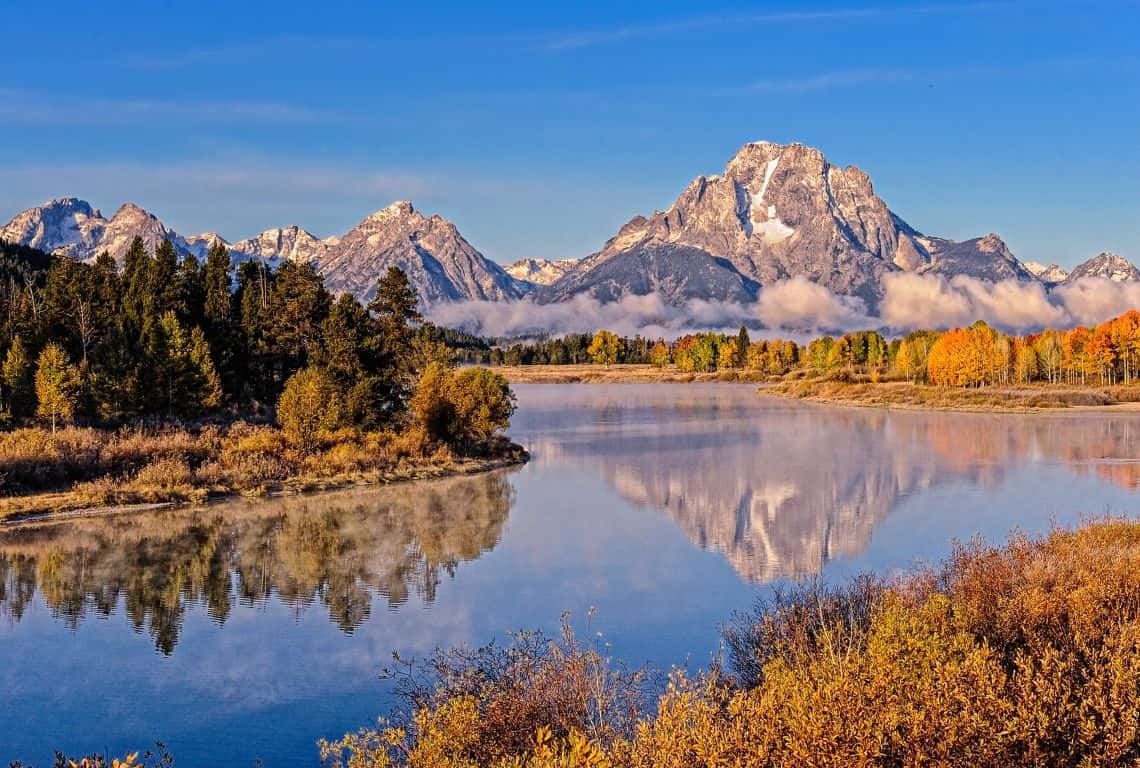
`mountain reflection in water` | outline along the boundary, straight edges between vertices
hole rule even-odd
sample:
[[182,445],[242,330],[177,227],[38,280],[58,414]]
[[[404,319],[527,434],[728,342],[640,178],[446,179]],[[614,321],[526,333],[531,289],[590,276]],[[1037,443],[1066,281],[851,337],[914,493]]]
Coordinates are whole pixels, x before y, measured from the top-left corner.
[[578,465],[601,474],[626,501],[660,510],[674,520],[697,547],[723,553],[742,579],[758,583],[819,573],[832,558],[856,556],[865,550],[874,530],[905,496],[956,481],[991,489],[1001,483],[1007,471],[1030,462],[1062,464],[1077,474],[1089,473],[1130,490],[1140,485],[1140,419],[1137,414],[990,414],[902,411],[818,406],[755,396],[741,398],[741,387],[717,385],[695,389],[619,385],[584,393],[580,389],[527,391],[528,418],[545,426],[569,410],[576,416],[557,430],[543,429],[523,438],[539,463]]
[[275,598],[301,612],[318,603],[328,609],[330,620],[349,634],[369,617],[374,593],[385,597],[391,607],[403,604],[413,589],[427,604],[432,602],[443,574],[453,576],[459,563],[477,558],[497,544],[510,508],[511,490],[506,475],[501,474],[314,497],[289,497],[258,503],[237,502],[159,513],[89,518],[0,529],[0,612],[18,621],[38,590],[52,614],[73,629],[91,615],[110,616],[121,602],[135,631],[147,630],[162,654],[173,653],[187,608],[201,604],[216,623],[226,622],[236,602],[254,606]]

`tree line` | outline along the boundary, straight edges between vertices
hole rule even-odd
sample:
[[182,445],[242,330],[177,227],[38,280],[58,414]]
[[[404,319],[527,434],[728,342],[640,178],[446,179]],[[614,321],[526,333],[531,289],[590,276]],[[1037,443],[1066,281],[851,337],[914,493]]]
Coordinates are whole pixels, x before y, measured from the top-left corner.
[[591,336],[579,334],[527,344],[516,343],[504,350],[492,348],[487,360],[493,364],[556,364],[589,363],[600,365],[632,363],[672,366],[687,372],[750,371],[777,377],[796,371],[818,374],[856,373],[945,386],[976,386],[1045,383],[1077,386],[1131,384],[1140,378],[1140,312],[1132,310],[1098,325],[1065,330],[1051,329],[1023,336],[1008,334],[979,321],[970,326],[945,330],[916,330],[891,340],[874,330],[818,337],[805,344],[781,338],[753,340],[743,325],[736,334],[714,333],[688,334],[668,343],[663,338],[651,343],[642,337],[622,337],[604,329]]
[[[182,257],[168,240],[151,250],[136,236],[120,265],[105,252],[89,264],[0,242],[0,420],[11,428],[37,420],[53,426],[74,421],[103,427],[141,420],[182,420],[276,412],[284,427],[291,425],[302,440],[318,431],[347,425],[367,430],[396,427],[406,420],[423,373],[433,369],[435,396],[466,404],[470,415],[493,394],[507,400],[493,404],[492,413],[510,415],[509,391],[499,377],[490,382],[450,372],[453,356],[447,345],[448,333],[425,323],[418,310],[418,299],[403,271],[393,267],[378,278],[376,297],[365,306],[349,294],[332,295],[313,265],[285,262],[275,269],[258,260],[234,265],[225,246],[214,245],[203,262],[192,256]],[[420,408],[443,407],[422,395]]]

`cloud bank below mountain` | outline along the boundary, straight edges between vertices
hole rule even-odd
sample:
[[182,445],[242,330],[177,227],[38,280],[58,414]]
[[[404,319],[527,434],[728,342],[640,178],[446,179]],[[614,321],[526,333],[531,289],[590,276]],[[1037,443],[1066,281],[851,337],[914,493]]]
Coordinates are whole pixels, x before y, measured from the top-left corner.
[[919,328],[945,329],[981,320],[1009,332],[1031,332],[1047,327],[1062,328],[1099,323],[1140,305],[1140,282],[1120,283],[1101,278],[1087,278],[1049,290],[1040,284],[1011,280],[988,282],[961,275],[948,279],[942,276],[899,273],[885,277],[883,298],[875,312],[870,312],[861,299],[839,295],[800,276],[762,288],[755,302],[741,303],[692,300],[679,306],[667,304],[659,295],[627,296],[616,302],[603,303],[583,294],[562,302],[539,304],[526,299],[512,302],[470,301],[436,304],[428,312],[434,322],[490,337],[524,337],[594,331],[604,328],[622,334],[674,339],[687,333],[706,331],[733,331],[743,325],[768,335],[801,338],[873,327],[899,334]]

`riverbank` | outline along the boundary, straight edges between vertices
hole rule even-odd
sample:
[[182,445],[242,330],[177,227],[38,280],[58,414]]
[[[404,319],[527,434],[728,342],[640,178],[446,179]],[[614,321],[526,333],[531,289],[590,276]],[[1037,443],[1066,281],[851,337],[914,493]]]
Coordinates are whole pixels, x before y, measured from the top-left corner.
[[1140,388],[1132,387],[1077,388],[1045,385],[1017,387],[952,388],[901,382],[857,383],[818,379],[812,380],[787,381],[761,387],[759,391],[764,395],[839,405],[900,409],[986,412],[999,411],[1030,413],[1065,409],[1140,412]]
[[212,426],[197,430],[122,431],[70,428],[54,432],[27,428],[0,435],[0,488],[6,495],[0,501],[0,524],[50,517],[116,513],[206,502],[229,497],[287,495],[473,474],[524,463],[530,458],[524,448],[500,436],[465,456],[447,446],[430,444],[415,430],[397,433],[342,430],[325,435],[318,444],[305,448],[293,445],[278,428],[240,423],[223,428]]
[[738,616],[723,630],[730,663],[721,671],[672,674],[667,690],[654,700],[646,670],[631,670],[603,655],[590,639],[578,640],[568,625],[552,644],[520,635],[512,647],[439,652],[411,671],[407,699],[413,711],[392,723],[320,744],[324,764],[338,768],[363,764],[389,767],[610,765],[631,768],[690,768],[694,766],[874,766],[1133,765],[1140,757],[1140,656],[1140,524],[1129,520],[1103,520],[1036,539],[1014,534],[1005,546],[964,545],[943,563],[885,580],[866,575],[838,588],[807,584],[795,587]]
[[531,384],[539,383],[554,384],[579,383],[712,383],[716,382],[755,383],[766,382],[769,377],[756,371],[737,369],[712,372],[686,372],[674,366],[659,367],[648,364],[618,364],[607,366],[588,364],[559,365],[498,366],[492,370],[503,375],[510,384],[520,383]]

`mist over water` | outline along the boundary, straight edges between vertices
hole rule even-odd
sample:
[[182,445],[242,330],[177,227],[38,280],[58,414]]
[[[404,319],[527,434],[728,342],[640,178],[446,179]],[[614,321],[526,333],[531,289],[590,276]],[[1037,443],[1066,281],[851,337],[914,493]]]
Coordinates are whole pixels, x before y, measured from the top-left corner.
[[1063,413],[1040,416],[905,412],[825,407],[760,397],[752,386],[722,385],[522,385],[511,435],[532,450],[533,462],[510,472],[376,489],[0,529],[0,653],[19,662],[0,665],[6,717],[0,719],[0,759],[30,759],[50,765],[50,749],[129,751],[163,739],[181,766],[316,764],[315,742],[373,722],[391,703],[378,673],[394,652],[417,657],[438,646],[487,643],[519,628],[555,628],[564,609],[584,631],[588,609],[597,608],[589,631],[602,631],[614,654],[636,664],[706,666],[719,650],[717,626],[781,581],[820,574],[833,581],[868,569],[887,574],[945,556],[954,541],[978,534],[1001,541],[1013,527],[1033,533],[1105,513],[1134,514],[1140,482],[1140,414]]

